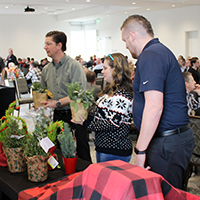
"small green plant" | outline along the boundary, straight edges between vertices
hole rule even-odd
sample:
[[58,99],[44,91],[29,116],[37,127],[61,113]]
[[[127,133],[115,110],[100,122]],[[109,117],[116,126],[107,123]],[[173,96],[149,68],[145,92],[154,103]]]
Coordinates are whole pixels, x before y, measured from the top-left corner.
[[40,82],[34,82],[31,87],[33,89],[31,90],[39,93],[48,93],[47,88],[48,87],[43,87]]
[[64,123],[64,129],[58,136],[58,138],[60,145],[63,157],[66,158],[71,158],[76,157],[76,142],[73,137],[72,132],[70,130],[68,123]]
[[46,156],[47,154],[42,148],[39,143],[39,141],[46,137],[47,137],[47,127],[48,127],[50,123],[50,119],[46,116],[45,117],[44,108],[41,108],[40,113],[40,114],[36,116],[36,118],[35,129],[27,140],[26,145],[24,152],[24,153],[27,157],[31,157],[35,155],[42,155]]
[[57,121],[55,122],[51,122],[50,124],[46,129],[48,137],[56,146],[57,142],[57,131],[59,127],[62,131],[63,125],[64,122],[62,121]]
[[26,123],[22,118],[11,115],[17,107],[16,106],[16,101],[15,101],[11,103],[5,113],[6,115],[1,118],[0,121],[0,142],[5,146],[3,147],[12,148],[24,147],[25,142],[27,137],[28,137],[28,133]]
[[74,107],[74,111],[77,112],[78,110],[78,105],[75,103],[83,103],[84,108],[87,109],[95,103],[95,101],[93,95],[93,89],[91,90],[83,90],[82,86],[77,82],[73,83],[68,83],[67,85],[67,89],[69,97],[72,101],[69,105]]

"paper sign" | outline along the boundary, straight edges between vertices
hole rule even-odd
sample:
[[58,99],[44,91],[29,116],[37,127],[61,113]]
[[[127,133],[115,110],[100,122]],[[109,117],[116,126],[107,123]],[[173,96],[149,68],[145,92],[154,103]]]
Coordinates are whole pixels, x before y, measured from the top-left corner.
[[47,161],[47,162],[52,168],[53,169],[59,164],[56,159],[52,156],[50,156],[48,160]]
[[10,138],[15,138],[19,140],[20,139],[26,135],[20,136],[22,135],[11,135]]
[[48,152],[51,147],[55,146],[53,142],[47,137],[46,137],[41,140],[40,141],[40,145],[46,153]]

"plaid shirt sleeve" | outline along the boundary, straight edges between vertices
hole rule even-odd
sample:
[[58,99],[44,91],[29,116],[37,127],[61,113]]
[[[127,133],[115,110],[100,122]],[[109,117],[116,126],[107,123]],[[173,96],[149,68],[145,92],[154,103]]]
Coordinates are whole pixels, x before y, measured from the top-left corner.
[[31,79],[33,75],[33,71],[31,70],[30,69],[26,76],[27,81],[28,80]]

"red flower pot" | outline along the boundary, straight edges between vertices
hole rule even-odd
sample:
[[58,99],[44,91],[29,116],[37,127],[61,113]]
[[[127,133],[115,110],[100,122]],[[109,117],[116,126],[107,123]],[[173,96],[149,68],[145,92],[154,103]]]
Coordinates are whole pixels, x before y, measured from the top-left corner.
[[75,173],[76,169],[77,157],[79,156],[77,156],[73,158],[64,158],[63,156],[63,161],[65,169],[65,173],[68,174],[70,174]]

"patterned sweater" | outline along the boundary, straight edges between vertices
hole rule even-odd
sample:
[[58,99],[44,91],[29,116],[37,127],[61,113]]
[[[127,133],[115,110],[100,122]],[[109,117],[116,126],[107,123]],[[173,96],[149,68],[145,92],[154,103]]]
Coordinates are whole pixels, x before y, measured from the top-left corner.
[[88,129],[95,132],[95,141],[96,151],[98,152],[112,154],[114,155],[127,156],[132,154],[132,143],[129,137],[131,122],[132,112],[131,114],[132,108],[131,110],[132,104],[132,93],[122,89],[114,93],[114,96],[110,97],[106,94],[98,99],[97,104],[97,109],[93,120],[88,127]]

